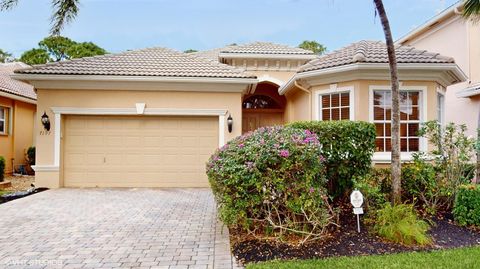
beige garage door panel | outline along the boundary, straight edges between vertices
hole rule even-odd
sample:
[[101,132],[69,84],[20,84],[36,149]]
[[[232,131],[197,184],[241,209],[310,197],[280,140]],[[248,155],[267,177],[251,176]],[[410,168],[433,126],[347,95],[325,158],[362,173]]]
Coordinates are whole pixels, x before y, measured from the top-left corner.
[[67,116],[65,125],[64,146],[64,186],[69,187],[208,187],[208,183],[205,173],[205,164],[208,158],[218,146],[218,117],[157,117]]

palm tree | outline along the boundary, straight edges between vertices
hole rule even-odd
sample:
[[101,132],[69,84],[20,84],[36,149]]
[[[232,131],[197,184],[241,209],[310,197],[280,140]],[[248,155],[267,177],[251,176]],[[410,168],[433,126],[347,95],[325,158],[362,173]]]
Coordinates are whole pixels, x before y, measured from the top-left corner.
[[[478,23],[480,20],[480,0],[465,0],[463,4],[463,13],[462,13],[465,18],[468,19],[472,20],[474,23]],[[479,182],[480,178],[480,111],[479,111],[477,127],[477,158],[476,173],[476,177],[477,183]]]
[[[51,18],[51,22],[52,26],[50,31],[52,35],[58,35],[66,24],[70,23],[77,16],[79,8],[80,0],[52,0],[52,6],[53,12]],[[10,10],[18,4],[19,0],[0,0],[0,11],[5,11]]]
[[387,50],[390,68],[390,72],[392,92],[391,96],[392,100],[392,111],[391,132],[392,140],[391,160],[392,194],[392,203],[397,204],[401,203],[401,171],[400,148],[400,121],[399,98],[400,97],[397,64],[394,44],[389,22],[382,0],[374,0],[376,11],[381,21],[386,41]]

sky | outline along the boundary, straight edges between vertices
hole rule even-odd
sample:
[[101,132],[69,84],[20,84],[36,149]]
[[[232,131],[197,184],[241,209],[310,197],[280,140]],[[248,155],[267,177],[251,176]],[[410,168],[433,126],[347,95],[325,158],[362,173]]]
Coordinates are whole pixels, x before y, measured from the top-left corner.
[[[168,47],[182,51],[188,49],[205,50],[223,46],[233,43],[241,44],[255,41],[266,41],[296,46],[304,40],[315,40],[325,45],[329,52],[359,40],[385,40],[379,19],[375,16],[373,0],[80,0],[81,4],[78,16],[74,22],[66,26],[62,34],[76,41],[91,41],[113,53],[127,50],[151,47]],[[39,41],[49,35],[51,10],[51,0],[19,0],[18,6],[13,10],[0,13],[0,48],[19,57],[23,51],[36,47]],[[389,17],[394,39],[400,38],[458,0],[383,0]]]

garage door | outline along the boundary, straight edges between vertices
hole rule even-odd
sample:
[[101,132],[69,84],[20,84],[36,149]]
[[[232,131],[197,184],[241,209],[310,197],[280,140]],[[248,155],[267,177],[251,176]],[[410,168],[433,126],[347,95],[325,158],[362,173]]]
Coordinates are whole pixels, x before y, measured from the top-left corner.
[[205,164],[209,157],[218,146],[218,117],[168,117],[164,116],[154,117],[144,116],[140,117],[132,116],[121,117],[105,116],[67,116],[65,122],[65,129],[63,139],[63,169],[64,186],[69,187],[209,187],[205,171]]

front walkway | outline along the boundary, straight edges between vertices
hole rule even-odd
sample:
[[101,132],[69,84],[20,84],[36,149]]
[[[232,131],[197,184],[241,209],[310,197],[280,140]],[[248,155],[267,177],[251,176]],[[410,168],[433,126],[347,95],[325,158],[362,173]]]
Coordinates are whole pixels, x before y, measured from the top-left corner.
[[207,189],[59,189],[47,191],[0,205],[0,268],[235,268],[229,249],[228,231],[216,220],[216,209],[211,191]]

